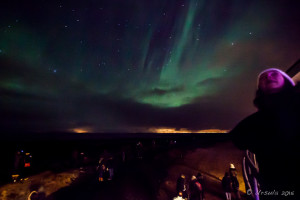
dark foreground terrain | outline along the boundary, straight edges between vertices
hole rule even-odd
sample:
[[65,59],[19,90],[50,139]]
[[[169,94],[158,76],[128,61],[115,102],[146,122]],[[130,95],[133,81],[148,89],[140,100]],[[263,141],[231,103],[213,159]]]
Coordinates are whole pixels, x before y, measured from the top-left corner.
[[[38,136],[32,135],[32,137],[7,137],[6,142],[2,145],[3,163],[1,173],[2,188],[0,190],[4,191],[7,183],[11,182],[10,174],[14,173],[14,160],[16,152],[21,149],[32,153],[32,163],[31,168],[27,175],[29,184],[24,184],[24,187],[29,187],[25,196],[29,194],[30,190],[30,179],[33,175],[48,171],[51,173],[57,173],[67,171],[73,169],[80,171],[80,175],[70,183],[67,187],[63,187],[51,193],[45,191],[47,200],[56,199],[144,199],[172,199],[176,194],[176,180],[182,174],[186,175],[187,186],[192,176],[200,172],[204,175],[205,181],[204,189],[206,199],[224,199],[224,195],[221,187],[221,179],[231,163],[235,165],[238,171],[238,178],[240,182],[240,189],[242,193],[245,192],[241,169],[241,160],[244,153],[234,147],[225,134],[133,134],[123,135],[117,134],[112,137],[108,135],[68,135],[62,134],[59,136]],[[113,158],[114,174],[113,179],[109,181],[99,182],[97,168],[99,158],[109,158]],[[12,196],[5,199],[19,199]]]

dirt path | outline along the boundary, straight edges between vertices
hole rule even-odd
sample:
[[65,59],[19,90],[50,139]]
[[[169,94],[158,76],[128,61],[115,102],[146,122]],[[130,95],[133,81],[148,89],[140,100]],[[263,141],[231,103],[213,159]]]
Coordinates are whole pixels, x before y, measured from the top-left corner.
[[176,181],[178,177],[182,174],[184,174],[188,183],[192,176],[200,172],[204,175],[205,181],[204,190],[205,188],[205,195],[206,199],[215,200],[220,200],[224,199],[224,195],[221,186],[221,180],[224,175],[225,171],[229,169],[230,162],[234,164],[238,172],[238,179],[240,184],[240,188],[241,192],[245,193],[245,185],[243,180],[242,171],[242,163],[241,163],[244,153],[245,152],[239,150],[230,142],[224,143],[218,143],[213,146],[209,147],[202,148],[200,147],[189,151],[184,154],[181,159],[180,151],[173,150],[168,153],[170,158],[174,157],[175,161],[173,165],[167,170],[168,174],[160,186],[158,198],[159,200],[170,199],[175,196],[176,186]]

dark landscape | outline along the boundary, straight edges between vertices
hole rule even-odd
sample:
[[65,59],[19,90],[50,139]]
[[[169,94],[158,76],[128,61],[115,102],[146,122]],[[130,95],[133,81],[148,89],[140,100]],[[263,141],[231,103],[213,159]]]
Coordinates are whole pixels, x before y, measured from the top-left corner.
[[[220,181],[225,172],[228,168],[230,163],[234,163],[239,172],[239,178],[241,185],[240,191],[245,191],[244,186],[241,169],[241,160],[244,153],[233,146],[230,141],[227,134],[137,134],[118,134],[85,134],[53,133],[44,135],[28,134],[16,138],[11,135],[6,137],[6,142],[1,146],[7,149],[3,151],[1,176],[2,190],[5,190],[5,184],[11,182],[10,176],[13,172],[14,158],[14,154],[22,149],[32,154],[32,166],[28,177],[47,171],[57,173],[75,169],[81,170],[81,174],[70,186],[61,188],[57,191],[51,194],[47,195],[47,199],[95,199],[99,198],[116,199],[170,199],[176,196],[176,179],[182,174],[187,175],[187,181],[199,172],[203,173],[207,182],[206,187],[206,192],[209,199],[223,199],[223,194]],[[96,169],[99,158],[106,156],[113,157],[114,163],[114,179],[106,183],[98,183]],[[136,144],[140,142],[143,146],[141,150],[137,150]],[[124,161],[122,158],[122,151],[126,155]],[[32,183],[24,186],[29,188]]]

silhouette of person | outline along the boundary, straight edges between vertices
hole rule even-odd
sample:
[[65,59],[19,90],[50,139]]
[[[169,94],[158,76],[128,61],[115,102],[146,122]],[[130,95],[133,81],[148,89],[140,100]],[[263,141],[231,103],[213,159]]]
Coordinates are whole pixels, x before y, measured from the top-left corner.
[[182,194],[180,195],[184,198],[187,198],[187,193],[186,182],[185,175],[182,174],[177,180],[176,191],[178,196],[180,192]]
[[197,180],[196,176],[192,176],[189,186],[190,196],[190,200],[202,200],[202,187],[201,185]]
[[200,183],[202,187],[202,192],[201,190],[202,195],[202,199],[205,199],[205,193],[204,195],[205,186],[204,175],[203,177],[202,173],[199,172],[196,177],[198,182]]
[[256,154],[256,158],[259,166],[259,181],[262,188],[266,190],[295,190],[296,188],[293,182],[294,173],[298,173],[299,164],[296,164],[295,159],[299,157],[299,152],[297,148],[297,140],[300,127],[300,95],[295,89],[295,84],[291,78],[284,72],[275,68],[271,68],[261,72],[258,76],[257,83],[257,89],[254,104],[257,107],[258,111],[241,121],[230,133],[230,134],[235,145],[242,149],[248,149]]
[[221,182],[223,190],[224,190],[226,198],[226,200],[231,200],[231,190],[232,192],[231,180],[230,176],[228,172],[225,172],[225,173],[224,177],[223,177]]

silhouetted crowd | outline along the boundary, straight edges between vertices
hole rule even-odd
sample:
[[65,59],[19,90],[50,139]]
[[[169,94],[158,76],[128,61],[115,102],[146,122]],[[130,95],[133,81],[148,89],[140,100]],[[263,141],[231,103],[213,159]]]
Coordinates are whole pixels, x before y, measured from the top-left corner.
[[187,186],[186,178],[184,174],[180,175],[180,176],[177,180],[176,190],[176,194],[177,196],[172,199],[177,200],[187,199],[192,200],[203,200],[204,198],[204,187],[203,189],[204,183],[204,178],[202,174],[198,172],[197,176],[192,175],[191,180],[190,180],[188,185]]

